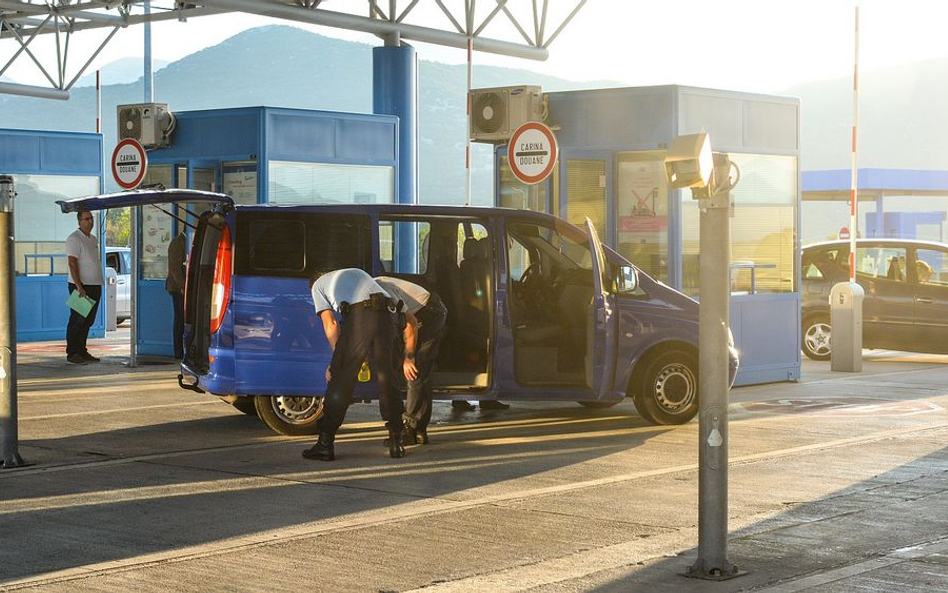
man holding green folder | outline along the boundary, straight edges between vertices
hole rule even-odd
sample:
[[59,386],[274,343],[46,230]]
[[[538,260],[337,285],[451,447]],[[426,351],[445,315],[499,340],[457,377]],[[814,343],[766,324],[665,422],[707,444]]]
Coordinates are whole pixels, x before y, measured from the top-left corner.
[[[101,360],[88,352],[86,345],[89,330],[95,319],[102,292],[103,273],[97,238],[91,234],[94,224],[94,218],[89,210],[81,210],[77,214],[79,228],[68,237],[65,244],[69,274],[68,290],[72,300],[83,299],[87,303],[81,303],[77,306],[70,305],[70,315],[66,331],[66,346],[67,362],[71,364],[87,364]],[[76,309],[85,310],[87,304],[91,305],[85,315]]]

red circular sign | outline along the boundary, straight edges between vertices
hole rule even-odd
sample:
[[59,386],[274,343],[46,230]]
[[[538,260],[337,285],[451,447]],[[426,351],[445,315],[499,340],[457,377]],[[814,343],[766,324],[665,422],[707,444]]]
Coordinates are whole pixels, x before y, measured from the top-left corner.
[[539,122],[528,122],[518,127],[513,134],[508,145],[508,161],[512,174],[526,184],[536,184],[547,178],[553,170],[556,164],[558,153],[557,143],[554,135],[550,128]]
[[113,152],[111,163],[113,176],[119,186],[125,189],[134,189],[140,184],[144,177],[147,169],[147,158],[146,153],[142,145],[134,139],[129,138],[120,141]]

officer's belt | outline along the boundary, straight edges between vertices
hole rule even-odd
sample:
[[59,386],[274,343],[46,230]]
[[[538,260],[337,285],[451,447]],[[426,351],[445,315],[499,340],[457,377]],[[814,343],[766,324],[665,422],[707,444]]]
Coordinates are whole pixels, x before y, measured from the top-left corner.
[[388,309],[390,305],[390,300],[382,293],[372,293],[369,299],[355,303],[342,302],[340,305],[340,311],[343,316],[347,315],[351,310],[360,308],[371,309],[379,311]]

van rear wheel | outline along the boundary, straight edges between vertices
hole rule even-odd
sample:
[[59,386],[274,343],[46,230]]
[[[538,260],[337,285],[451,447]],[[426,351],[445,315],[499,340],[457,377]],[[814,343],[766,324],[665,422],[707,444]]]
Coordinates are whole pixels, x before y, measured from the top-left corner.
[[267,426],[279,434],[290,436],[302,436],[313,435],[317,433],[317,419],[323,414],[324,398],[317,397],[270,396],[259,395],[254,398],[257,413]]
[[655,424],[664,425],[683,424],[691,420],[698,413],[698,367],[696,357],[692,353],[681,350],[669,350],[651,358],[645,368],[633,399],[636,408],[645,419]]

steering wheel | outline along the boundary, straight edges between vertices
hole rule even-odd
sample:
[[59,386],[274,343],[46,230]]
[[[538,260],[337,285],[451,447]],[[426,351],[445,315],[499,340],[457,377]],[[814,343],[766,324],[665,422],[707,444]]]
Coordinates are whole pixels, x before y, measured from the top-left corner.
[[531,291],[538,290],[542,284],[542,276],[539,262],[533,262],[524,271],[519,281],[520,285],[524,290]]

